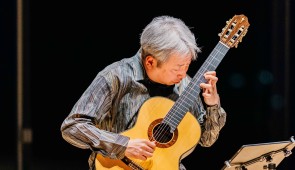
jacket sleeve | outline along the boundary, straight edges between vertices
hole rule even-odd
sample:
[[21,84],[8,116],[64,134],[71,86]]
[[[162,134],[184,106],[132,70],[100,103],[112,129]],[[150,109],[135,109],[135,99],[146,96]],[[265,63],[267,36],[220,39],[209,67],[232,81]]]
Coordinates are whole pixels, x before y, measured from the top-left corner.
[[209,147],[215,143],[218,138],[219,135],[221,130],[224,126],[226,121],[226,113],[223,108],[218,105],[213,105],[215,106],[210,106],[206,108],[206,114],[204,118],[204,122],[201,124],[202,132],[201,138],[200,141],[200,145],[205,147]]
[[194,107],[192,113],[195,115],[199,122],[201,127],[201,137],[199,143],[201,146],[205,147],[209,147],[213,145],[215,143],[219,136],[221,130],[224,126],[226,122],[226,115],[227,115],[225,111],[220,105],[208,106],[205,108],[202,101],[200,97],[197,99],[197,103]]
[[111,132],[111,126],[106,124],[103,129],[98,127],[98,122],[110,122],[110,112],[112,100],[112,93],[109,86],[104,77],[97,76],[94,80],[82,95],[72,109],[69,115],[66,117],[61,126],[61,133],[63,138],[69,143],[79,148],[84,149],[90,149],[93,151],[98,152],[108,157],[115,159],[120,159],[124,157],[124,153],[126,149],[129,139],[128,137],[115,133]]

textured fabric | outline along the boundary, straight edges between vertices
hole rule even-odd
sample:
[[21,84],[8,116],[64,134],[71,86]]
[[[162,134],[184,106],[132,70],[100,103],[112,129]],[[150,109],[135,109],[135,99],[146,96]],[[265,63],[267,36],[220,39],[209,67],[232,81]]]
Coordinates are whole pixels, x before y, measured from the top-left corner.
[[[146,87],[142,82],[146,77],[140,58],[139,51],[134,57],[123,59],[108,66],[97,74],[95,78],[73,107],[71,111],[62,124],[61,128],[62,136],[66,141],[75,146],[84,149],[90,149],[93,151],[89,158],[89,163],[90,169],[95,169],[94,161],[97,153],[115,159],[120,159],[124,157],[124,153],[130,137],[120,135],[120,133],[132,127],[136,121],[138,111],[143,103],[150,97],[149,92]],[[218,138],[220,130],[224,126],[226,119],[226,113],[220,105],[205,108],[199,96],[196,99],[195,105],[191,108],[190,112],[195,115],[201,126],[202,131],[201,138],[199,142],[200,146],[208,147],[212,145]],[[183,91],[190,81],[190,77],[188,76],[174,86],[173,94],[168,97],[175,100]]]

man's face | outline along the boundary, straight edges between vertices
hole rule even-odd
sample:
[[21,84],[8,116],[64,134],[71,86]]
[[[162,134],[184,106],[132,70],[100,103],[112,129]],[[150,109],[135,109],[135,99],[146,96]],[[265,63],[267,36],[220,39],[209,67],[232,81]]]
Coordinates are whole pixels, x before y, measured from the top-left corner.
[[162,84],[169,85],[177,84],[178,83],[185,77],[188,70],[189,66],[191,62],[191,56],[187,56],[185,57],[176,55],[172,55],[166,62],[164,62],[159,66],[156,60],[155,63],[150,71],[150,76],[149,78],[154,81]]

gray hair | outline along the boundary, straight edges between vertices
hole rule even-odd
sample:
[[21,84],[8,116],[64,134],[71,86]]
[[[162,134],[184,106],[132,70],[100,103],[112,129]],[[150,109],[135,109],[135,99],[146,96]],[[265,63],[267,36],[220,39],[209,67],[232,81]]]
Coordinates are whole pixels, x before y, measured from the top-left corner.
[[202,51],[197,45],[196,40],[194,35],[181,19],[176,18],[169,16],[160,16],[154,18],[144,29],[140,37],[140,43],[141,47],[142,59],[149,55],[151,55],[161,62],[165,62],[171,54],[180,54],[183,56],[191,55],[193,60],[197,60],[197,53]]

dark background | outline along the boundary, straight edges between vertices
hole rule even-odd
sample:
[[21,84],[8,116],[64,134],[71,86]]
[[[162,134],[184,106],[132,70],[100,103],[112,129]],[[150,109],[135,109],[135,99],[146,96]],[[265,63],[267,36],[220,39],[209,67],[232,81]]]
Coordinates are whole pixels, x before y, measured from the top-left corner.
[[[88,169],[87,161],[90,151],[76,148],[63,140],[60,131],[60,125],[71,109],[74,104],[99,71],[112,62],[127,57],[133,56],[139,48],[139,37],[142,30],[155,16],[164,15],[170,15],[182,19],[187,25],[191,27],[203,52],[199,56],[198,61],[192,64],[188,73],[193,76],[200,66],[213,49],[219,40],[218,36],[227,21],[235,15],[243,14],[248,17],[250,25],[247,33],[237,48],[231,48],[217,69],[218,80],[218,90],[221,97],[221,103],[228,115],[226,124],[220,135],[218,140],[212,147],[204,148],[199,146],[187,157],[183,161],[188,170],[193,169],[201,169],[218,170],[224,166],[224,161],[229,160],[238,150],[242,145],[249,144],[283,141],[289,140],[295,133],[295,120],[293,107],[294,101],[294,75],[293,41],[294,35],[294,2],[290,0],[239,0],[187,2],[183,1],[165,2],[138,1],[133,3],[111,1],[107,2],[81,1],[23,1],[24,7],[23,17],[24,21],[23,30],[24,34],[23,83],[24,94],[23,99],[23,128],[32,129],[32,142],[23,145],[23,150],[19,151],[17,147],[17,52],[17,38],[16,1],[0,1],[0,98],[1,128],[0,169],[9,170],[17,169],[17,153],[23,153],[23,169],[68,169],[75,170]],[[277,169],[295,169],[295,155],[283,159]]]

